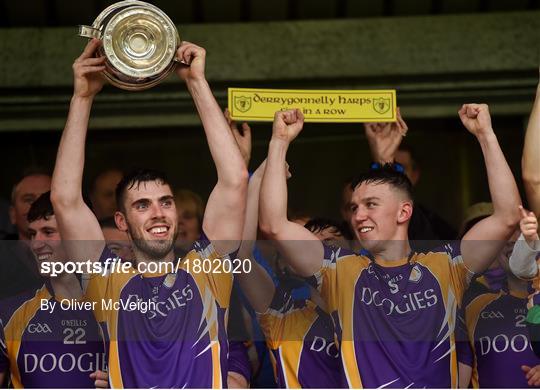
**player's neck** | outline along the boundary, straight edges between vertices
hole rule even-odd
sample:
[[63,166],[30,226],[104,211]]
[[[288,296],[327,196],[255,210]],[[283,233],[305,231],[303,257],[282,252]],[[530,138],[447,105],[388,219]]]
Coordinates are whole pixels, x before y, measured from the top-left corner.
[[405,239],[406,240],[394,240],[388,241],[383,249],[379,252],[374,254],[376,259],[379,258],[383,260],[388,263],[399,263],[403,261],[403,259],[408,257],[411,251],[411,248],[409,244],[409,241]]
[[173,263],[175,259],[174,251],[172,248],[171,250],[168,254],[161,258],[155,258],[141,251],[134,248],[134,253],[137,264],[143,263],[162,262],[169,262]]
[[79,300],[82,299],[82,291],[80,283],[75,274],[65,272],[60,275],[50,278],[51,285],[55,295],[64,298],[71,299],[71,298]]

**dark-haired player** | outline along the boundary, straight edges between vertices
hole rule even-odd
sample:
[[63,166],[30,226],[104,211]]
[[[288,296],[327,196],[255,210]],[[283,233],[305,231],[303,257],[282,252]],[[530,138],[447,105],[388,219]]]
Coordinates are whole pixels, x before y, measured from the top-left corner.
[[356,183],[352,199],[352,224],[356,235],[370,256],[356,255],[345,249],[326,246],[306,229],[287,220],[287,188],[283,167],[289,145],[303,128],[303,117],[299,109],[276,113],[260,198],[260,227],[278,246],[296,272],[305,277],[317,276],[323,298],[327,303],[334,322],[348,385],[352,387],[457,387],[457,366],[454,335],[457,307],[472,274],[486,269],[514,230],[519,220],[517,210],[520,200],[516,184],[492,129],[487,105],[468,104],[462,107],[459,114],[464,125],[478,139],[485,159],[494,209],[493,214],[473,227],[458,245],[448,245],[439,250],[427,253],[412,253],[408,240],[407,230],[413,207],[410,182],[405,175],[385,167],[362,176]]
[[[179,65],[176,72],[185,82],[199,113],[217,171],[218,180],[209,198],[203,222],[203,234],[183,260],[178,272],[149,273],[141,274],[134,270],[127,273],[116,272],[105,276],[93,274],[88,286],[87,295],[97,302],[155,302],[157,307],[148,311],[125,308],[110,310],[106,307],[95,315],[107,325],[109,344],[109,375],[111,387],[160,387],[164,388],[203,387],[222,387],[226,385],[227,365],[226,317],[232,284],[232,275],[223,271],[219,261],[238,248],[243,226],[248,174],[235,140],[205,78],[205,50],[193,44],[184,41],[177,51],[177,58],[190,66]],[[73,243],[67,249],[71,258],[99,260],[104,247],[103,234],[95,216],[82,200],[81,187],[84,163],[85,138],[93,99],[104,85],[100,73],[105,59],[92,57],[101,42],[92,39],[74,65],[74,92],[67,121],[59,147],[52,185],[52,200],[63,237]],[[137,266],[178,262],[173,250],[177,232],[177,214],[170,184],[162,174],[148,170],[140,170],[124,176],[118,185],[116,195],[118,210],[114,216],[119,229],[128,233]],[[191,268],[192,272],[187,272],[187,266],[193,266],[196,259],[218,259],[210,273]]]
[[[1,337],[0,342],[0,383],[8,370],[12,385],[16,388],[40,388],[53,386],[59,388],[92,388],[94,382],[89,375],[96,370],[105,370],[106,366],[104,346],[99,327],[91,308],[82,306],[78,308],[66,301],[75,301],[84,303],[81,285],[77,275],[65,272],[54,277],[44,274],[45,282],[40,289],[27,292],[15,297],[0,302]],[[38,265],[43,262],[65,262],[67,257],[60,235],[50,199],[50,192],[39,196],[31,206],[27,215],[29,226],[30,244]]]

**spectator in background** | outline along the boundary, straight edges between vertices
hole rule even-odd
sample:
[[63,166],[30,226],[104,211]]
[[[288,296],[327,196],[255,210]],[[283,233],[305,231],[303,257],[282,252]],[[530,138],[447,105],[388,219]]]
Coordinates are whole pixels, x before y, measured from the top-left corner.
[[106,243],[107,247],[116,255],[122,259],[131,261],[135,259],[133,254],[132,249],[127,232],[122,231],[118,229],[114,220],[114,217],[109,217],[99,221]]
[[200,236],[202,232],[202,222],[204,214],[205,205],[201,197],[194,192],[186,189],[179,189],[174,192],[174,199],[177,211],[178,219],[178,235],[175,246],[182,253],[187,252],[191,246]]
[[[396,169],[405,173],[414,187],[420,178],[420,168],[415,160],[411,147],[402,146],[402,141],[408,131],[408,127],[401,116],[400,109],[397,108],[397,122],[377,123],[364,123],[365,132],[374,162],[370,169],[375,169],[387,163],[394,164]],[[457,232],[437,214],[415,201],[413,213],[409,225],[408,233],[412,248],[418,251],[426,251],[437,246],[442,241],[454,240],[457,236]]]
[[51,176],[43,170],[39,169],[32,169],[24,172],[20,179],[14,185],[12,189],[11,199],[10,216],[11,221],[16,227],[17,233],[16,237],[10,237],[10,238],[29,241],[30,237],[28,231],[28,226],[27,215],[31,205],[41,194],[50,191],[51,185]]
[[12,223],[9,215],[10,203],[4,199],[0,199],[0,240],[6,239],[15,235],[15,227]]
[[[427,240],[451,240],[457,238],[457,231],[447,222],[437,214],[423,205],[417,202],[415,205],[417,211],[422,211],[417,215],[412,217],[409,234],[412,234],[412,239],[416,238],[414,236],[420,234],[426,237],[418,236],[416,239]],[[402,142],[399,146],[395,154],[395,161],[403,166],[404,171],[415,188],[421,176],[420,168],[414,157],[415,154],[411,146],[406,143]],[[425,218],[424,222],[421,217]]]
[[10,297],[25,291],[39,288],[43,282],[38,272],[35,260],[28,245],[30,238],[27,217],[31,204],[42,194],[50,191],[51,178],[47,172],[39,168],[32,168],[25,171],[13,186],[9,211],[10,219],[16,229],[16,233],[6,237],[6,240],[1,242],[0,249],[0,298]]
[[90,199],[94,213],[99,220],[109,217],[112,217],[117,209],[115,194],[116,187],[124,175],[119,169],[109,169],[99,173],[91,183],[90,192]]

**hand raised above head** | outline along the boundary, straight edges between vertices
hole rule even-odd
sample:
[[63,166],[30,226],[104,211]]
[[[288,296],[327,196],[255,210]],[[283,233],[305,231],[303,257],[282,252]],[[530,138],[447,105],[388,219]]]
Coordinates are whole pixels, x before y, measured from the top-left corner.
[[408,127],[401,115],[399,107],[397,109],[397,117],[395,122],[367,123],[364,124],[365,132],[374,161],[384,163],[393,162],[395,154],[402,140],[407,135]]
[[185,81],[201,80],[205,80],[205,63],[206,53],[205,49],[187,41],[183,41],[177,50],[176,59],[178,62],[176,72],[181,79]]
[[279,111],[275,113],[273,125],[273,138],[280,139],[289,143],[293,141],[298,135],[303,128],[304,120],[304,116],[300,109],[291,109],[293,110]]
[[72,67],[74,75],[74,96],[88,98],[93,98],[102,88],[104,84],[104,79],[100,72],[105,69],[105,57],[95,57],[95,53],[101,45],[101,41],[97,39],[93,39],[89,41],[81,55],[75,60]]
[[493,132],[491,121],[491,117],[489,112],[489,108],[487,104],[464,104],[461,108],[458,113],[463,124],[467,129],[470,132],[476,136],[485,135]]

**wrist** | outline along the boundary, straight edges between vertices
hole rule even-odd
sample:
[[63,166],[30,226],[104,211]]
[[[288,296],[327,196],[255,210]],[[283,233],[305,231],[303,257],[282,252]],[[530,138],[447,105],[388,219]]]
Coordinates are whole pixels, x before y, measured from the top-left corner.
[[288,149],[289,146],[291,142],[278,136],[274,136],[274,134],[271,138],[270,143],[270,147]]
[[75,103],[92,104],[92,103],[94,99],[95,95],[89,96],[77,95],[79,94],[74,93],[71,100],[71,103]]
[[378,155],[374,155],[374,162],[376,162],[382,165],[387,164],[392,164],[396,161],[395,160],[393,155],[389,156]]
[[479,132],[476,136],[477,140],[481,143],[486,143],[493,142],[493,141],[497,142],[497,138],[494,132],[492,127],[490,127],[490,128],[484,131]]
[[209,86],[209,85],[207,81],[204,76],[198,77],[189,77],[185,79],[186,84],[188,88],[188,89],[205,87]]

